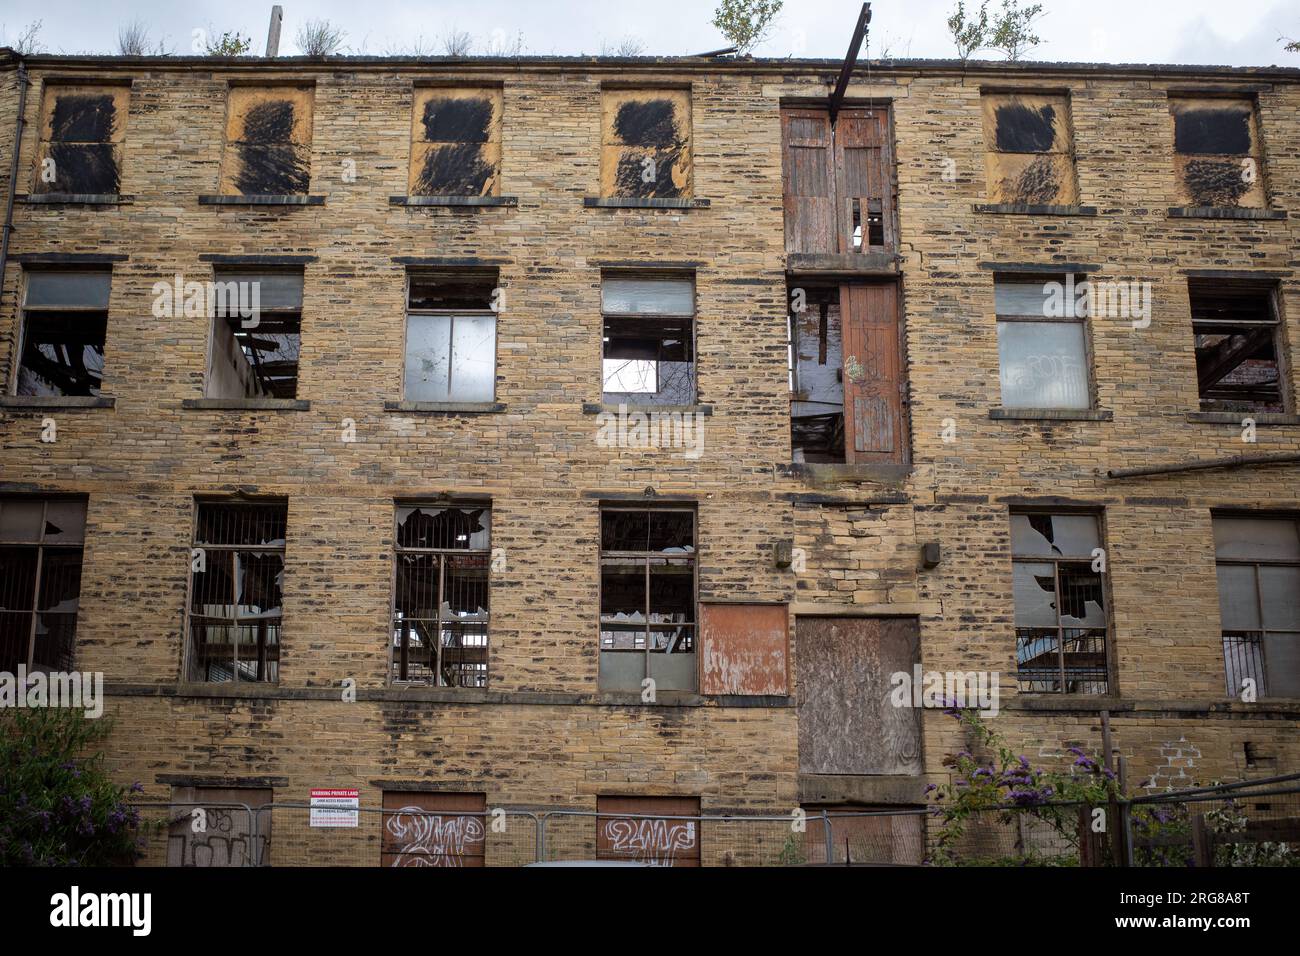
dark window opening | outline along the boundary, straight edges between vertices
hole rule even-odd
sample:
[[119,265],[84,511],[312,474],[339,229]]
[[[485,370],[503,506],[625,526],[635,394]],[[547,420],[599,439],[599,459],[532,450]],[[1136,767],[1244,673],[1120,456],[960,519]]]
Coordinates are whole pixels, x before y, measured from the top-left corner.
[[838,286],[801,285],[790,289],[789,340],[791,395],[791,432],[794,462],[845,462],[845,448],[842,325]]
[[395,586],[391,673],[392,682],[424,683],[434,686],[486,688],[488,675],[488,638],[491,547],[490,542],[491,513],[489,505],[434,505],[400,505],[396,515]]
[[695,690],[697,686],[696,650],[695,511],[680,508],[610,507],[601,511],[600,684],[603,690],[641,691],[646,678],[654,679],[656,690]]
[[276,273],[260,274],[217,272],[213,286],[214,335],[207,393],[208,398],[269,398],[292,399],[297,396],[301,339],[301,317],[303,278],[301,273]]
[[278,681],[282,616],[287,505],[283,503],[201,502],[197,503],[191,582],[189,623],[190,645],[188,679],[207,682]]
[[1280,323],[1276,309],[1275,290],[1271,286],[1252,283],[1232,284],[1221,281],[1191,280],[1189,290],[1196,352],[1198,387],[1201,411],[1282,412],[1286,409],[1280,357]]
[[22,350],[16,385],[17,394],[25,396],[100,396],[102,387],[110,282],[110,272],[39,271],[28,273],[23,314]]
[[665,405],[690,405],[696,401],[696,380],[694,330],[694,287],[691,278],[660,278],[605,277],[602,294],[603,308],[602,382],[603,400],[609,403]]
[[1030,692],[1084,694],[1107,694],[1109,686],[1108,633],[1104,578],[1099,561],[1100,531],[1097,516],[1015,512],[1012,516],[1012,538],[1017,674],[1020,690]]
[[20,665],[31,672],[70,672],[73,668],[76,622],[78,614],[85,518],[85,502],[73,499],[44,499],[0,498],[0,672],[16,674]]

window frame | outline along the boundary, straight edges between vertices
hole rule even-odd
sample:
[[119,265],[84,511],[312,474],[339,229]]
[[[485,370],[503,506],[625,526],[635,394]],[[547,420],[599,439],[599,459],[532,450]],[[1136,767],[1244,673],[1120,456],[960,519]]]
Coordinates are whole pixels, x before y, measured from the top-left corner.
[[[698,693],[700,684],[699,518],[698,508],[694,502],[667,501],[663,502],[619,502],[601,503],[598,510],[597,555],[597,608],[596,619],[597,675],[599,687],[599,657],[607,652],[602,642],[606,623],[603,619],[604,573],[606,558],[644,561],[645,591],[643,611],[646,617],[645,629],[639,639],[645,642],[645,648],[620,649],[613,646],[607,650],[611,653],[628,654],[640,651],[645,659],[642,680],[652,678],[651,655],[654,651],[650,633],[655,627],[650,618],[650,602],[651,558],[688,559],[692,575],[692,621],[668,626],[689,629],[695,661],[695,688],[686,693]],[[682,554],[646,551],[605,551],[603,544],[603,519],[607,512],[685,512],[691,515],[692,552]],[[669,692],[681,692],[666,687]],[[638,633],[628,629],[627,634]]]
[[[229,682],[193,677],[192,670],[198,660],[193,632],[195,615],[193,611],[195,576],[193,565],[193,551],[202,549],[206,568],[209,555],[214,551],[231,553],[232,588],[238,587],[235,558],[241,551],[272,551],[282,554],[282,572],[288,584],[288,500],[284,498],[248,498],[203,496],[194,498],[192,512],[190,542],[187,558],[189,569],[186,588],[182,660],[181,664],[182,682],[215,685],[245,683],[279,685],[282,659],[284,615],[283,601],[287,588],[282,587],[280,612],[278,621],[280,632],[273,646],[265,637],[270,628],[259,628],[257,645],[259,671],[271,663],[269,656],[263,659],[267,648],[275,646],[275,678],[257,678],[241,679],[238,666],[241,660],[237,655],[230,659],[232,678]],[[264,506],[277,505],[284,509],[285,540],[283,546],[259,545],[216,545],[197,542],[200,510],[203,506]],[[206,620],[228,621],[236,625],[242,620],[267,621],[272,619],[261,616],[240,617],[237,611],[239,604],[231,601],[237,613],[231,618],[198,615]],[[231,598],[237,598],[237,593],[232,593]]]
[[[232,263],[213,267],[212,282],[223,283],[223,275],[247,275],[260,277],[270,275],[293,275],[301,281],[299,305],[297,309],[259,306],[259,316],[268,315],[273,318],[296,316],[298,323],[298,355],[297,370],[294,380],[294,395],[285,397],[266,395],[265,399],[291,401],[298,399],[301,385],[303,333],[303,317],[306,294],[306,280],[305,269],[301,267],[283,266],[266,267],[253,263],[246,264]],[[245,401],[256,400],[247,396],[217,396],[210,394],[217,339],[217,322],[231,322],[230,316],[215,316],[215,301],[207,302],[208,334],[207,359],[204,378],[203,393],[206,399]]]
[[[610,320],[644,320],[649,319],[690,320],[691,371],[691,394],[687,402],[656,402],[643,399],[623,402],[629,406],[649,408],[690,407],[699,403],[699,380],[698,323],[699,313],[697,272],[674,270],[602,269],[598,288],[600,316],[599,352],[597,361],[602,403],[609,404],[609,396],[641,396],[662,394],[657,388],[654,393],[605,392],[605,321]],[[607,279],[621,279],[651,281],[689,281],[691,285],[692,312],[688,313],[674,312],[628,312],[606,311],[604,303],[604,286]],[[656,366],[656,386],[661,383],[662,377]]]
[[[1288,351],[1289,347],[1281,284],[1273,279],[1254,279],[1244,276],[1238,279],[1222,280],[1225,288],[1232,288],[1245,292],[1253,287],[1260,295],[1267,295],[1270,320],[1232,320],[1196,319],[1194,300],[1199,293],[1197,277],[1189,277],[1187,286],[1189,324],[1192,332],[1193,364],[1197,379],[1197,412],[1240,414],[1244,418],[1262,414],[1291,414],[1295,412],[1295,402],[1291,385],[1292,377]],[[1229,410],[1205,407],[1206,402],[1231,402],[1231,399],[1205,399],[1199,381],[1199,365],[1196,361],[1196,340],[1200,334],[1232,334],[1223,332],[1202,332],[1198,326],[1202,329],[1209,327],[1250,329],[1271,327],[1273,352],[1278,375],[1279,412],[1261,408],[1242,410]]]
[[[392,517],[393,544],[387,634],[388,657],[387,680],[389,686],[404,687],[429,687],[457,691],[489,689],[491,668],[492,628],[491,588],[494,516],[489,519],[488,543],[484,548],[471,549],[405,547],[400,544],[400,529],[399,512],[405,508],[450,509],[484,508],[491,517],[494,511],[492,501],[485,499],[398,499],[393,502]],[[449,555],[483,556],[486,560],[486,585],[488,592],[487,620],[484,627],[483,646],[485,657],[480,685],[442,684],[442,628],[445,623],[455,623],[455,617],[444,621],[441,610],[446,577],[447,559]],[[397,630],[398,568],[400,554],[430,554],[438,556],[437,639],[431,661],[433,680],[396,676],[399,647],[396,637]],[[402,646],[409,642],[409,628],[402,633]]]
[[[1018,693],[1025,694],[1086,699],[1118,696],[1116,651],[1114,646],[1116,631],[1109,570],[1109,553],[1105,511],[1087,507],[1053,506],[1012,507],[1008,512],[1008,535],[1012,577],[1012,628],[1014,643],[1015,679]],[[1068,690],[1068,672],[1065,665],[1066,651],[1065,630],[1091,631],[1098,628],[1067,628],[1061,622],[1060,591],[1060,564],[1091,564],[1095,556],[1050,555],[1025,555],[1016,553],[1012,523],[1015,516],[1045,515],[1053,517],[1088,517],[1094,520],[1097,532],[1098,547],[1102,549],[1105,563],[1098,573],[1104,605],[1102,609],[1106,620],[1102,637],[1105,662],[1105,689],[1098,692]],[[1053,593],[1055,601],[1057,678],[1060,690],[1024,689],[1021,684],[1036,681],[1022,681],[1020,675],[1018,626],[1014,587],[1016,564],[1047,564],[1053,565]],[[1085,678],[1076,678],[1074,683],[1088,683]]]
[[[1300,632],[1269,629],[1265,627],[1263,595],[1261,591],[1259,569],[1263,567],[1275,567],[1300,568],[1300,556],[1294,559],[1242,558],[1219,558],[1216,545],[1215,561],[1216,581],[1216,595],[1222,600],[1217,571],[1220,566],[1249,567],[1253,572],[1255,607],[1260,627],[1253,631],[1238,629],[1231,632],[1238,635],[1237,645],[1255,644],[1254,656],[1257,661],[1257,671],[1238,676],[1257,676],[1257,699],[1283,700],[1294,699],[1268,693],[1268,673],[1264,639],[1269,634],[1294,634],[1300,642]],[[1213,522],[1222,519],[1250,519],[1291,523],[1300,541],[1300,515],[1283,512],[1261,512],[1234,510],[1213,510],[1211,515],[1213,535]],[[1228,643],[1227,633],[1220,610],[1219,630],[1220,634],[1220,649],[1224,657],[1224,678],[1228,699],[1239,700],[1243,688],[1229,686]],[[1239,652],[1238,661],[1243,660]]]
[[[997,288],[999,284],[1018,284],[1058,282],[1064,286],[1070,274],[1043,273],[1039,274],[1009,273],[995,273],[993,277],[994,314],[994,330],[998,353],[998,406],[1010,409],[1039,409],[1067,412],[1097,411],[1099,407],[1098,385],[1095,370],[1092,319],[1091,311],[1086,315],[1060,316],[1004,314],[997,309]],[[999,327],[1003,323],[1030,324],[1061,324],[1080,325],[1083,349],[1082,359],[1088,403],[1085,409],[1066,406],[1033,406],[1007,405],[1002,390],[1002,378],[1001,333]],[[1094,280],[1094,276],[1074,274],[1075,283]]]
[[[23,267],[21,280],[22,288],[21,304],[18,309],[12,339],[14,346],[12,369],[6,392],[10,396],[18,396],[28,335],[28,317],[30,312],[53,314],[74,313],[90,316],[102,315],[104,322],[104,342],[105,372],[107,368],[108,321],[111,313],[113,269],[108,265],[87,264],[69,267]],[[70,306],[28,305],[30,279],[35,273],[48,274],[78,275],[93,274],[108,276],[108,300],[102,308],[97,306]],[[102,397],[107,376],[101,376],[98,394],[90,397]],[[71,398],[80,397],[62,394],[52,398]]]
[[[0,615],[7,616],[25,615],[29,618],[27,647],[24,664],[29,674],[33,672],[37,635],[37,625],[42,613],[40,603],[43,580],[45,550],[50,549],[77,550],[80,555],[78,570],[78,608],[73,614],[71,644],[69,651],[70,662],[75,665],[77,619],[80,615],[81,578],[85,568],[85,551],[88,510],[88,501],[84,496],[55,495],[42,496],[0,495],[0,511],[6,505],[14,502],[29,503],[40,502],[42,506],[38,541],[0,538],[0,548],[32,548],[37,552],[33,580],[32,605],[30,610],[1,610]],[[50,504],[55,501],[76,503],[82,505],[82,533],[79,541],[46,543],[46,532]]]
[[[404,306],[402,322],[402,343],[399,393],[403,402],[442,404],[467,404],[496,403],[498,396],[498,378],[500,371],[501,308],[467,309],[411,309],[410,304],[412,278],[443,275],[450,276],[460,273],[466,276],[492,277],[495,289],[501,288],[499,271],[468,268],[464,269],[423,270],[407,269],[404,281]],[[412,315],[445,316],[451,320],[448,337],[448,396],[443,398],[412,398],[408,396],[406,374],[409,340],[409,320]],[[459,399],[451,396],[454,337],[454,321],[457,316],[479,318],[491,316],[493,320],[492,375],[492,396],[488,399]]]

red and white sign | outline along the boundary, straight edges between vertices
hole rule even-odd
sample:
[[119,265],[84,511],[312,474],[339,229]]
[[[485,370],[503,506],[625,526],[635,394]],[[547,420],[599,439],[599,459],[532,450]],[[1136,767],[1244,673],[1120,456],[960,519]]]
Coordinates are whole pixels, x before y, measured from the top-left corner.
[[359,791],[355,789],[312,789],[310,793],[310,827],[359,827]]

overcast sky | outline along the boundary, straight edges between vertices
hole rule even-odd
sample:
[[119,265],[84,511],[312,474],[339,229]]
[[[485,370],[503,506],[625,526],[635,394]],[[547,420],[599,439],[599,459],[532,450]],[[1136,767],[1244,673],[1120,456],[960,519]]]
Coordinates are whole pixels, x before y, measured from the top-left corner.
[[[348,51],[373,55],[407,52],[418,39],[434,50],[450,30],[474,35],[476,50],[521,36],[525,54],[597,54],[630,36],[642,42],[646,54],[680,55],[706,51],[727,45],[710,21],[716,0],[454,0],[447,2],[399,2],[395,0],[287,0],[280,52],[297,53],[295,34],[305,20],[323,17],[345,31]],[[1046,12],[1037,29],[1044,42],[1031,58],[1050,60],[1300,66],[1300,55],[1284,52],[1278,36],[1300,37],[1300,0],[1041,0]],[[170,53],[190,53],[194,30],[237,30],[253,39],[253,53],[263,53],[271,4],[262,0],[132,0],[5,0],[0,10],[0,43],[9,44],[33,21],[42,21],[41,48],[62,53],[116,53],[119,27],[138,19]],[[860,4],[857,0],[787,0],[770,37],[755,53],[769,56],[843,57]],[[944,22],[957,0],[874,0],[870,56],[949,57],[954,50]]]

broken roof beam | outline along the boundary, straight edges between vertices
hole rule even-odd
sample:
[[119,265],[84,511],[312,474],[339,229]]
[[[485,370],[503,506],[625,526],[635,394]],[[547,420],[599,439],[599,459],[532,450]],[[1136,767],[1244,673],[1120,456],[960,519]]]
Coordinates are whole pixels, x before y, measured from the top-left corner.
[[1169,464],[1107,470],[1107,477],[1113,479],[1153,475],[1159,475],[1197,470],[1246,467],[1256,465],[1300,463],[1300,453],[1285,453],[1255,454],[1244,454],[1215,459],[1205,459]]
[[863,4],[850,44],[835,87],[829,99],[829,114],[830,122],[833,127],[838,112],[844,99],[851,76],[856,64],[871,18],[871,4],[868,2]]

